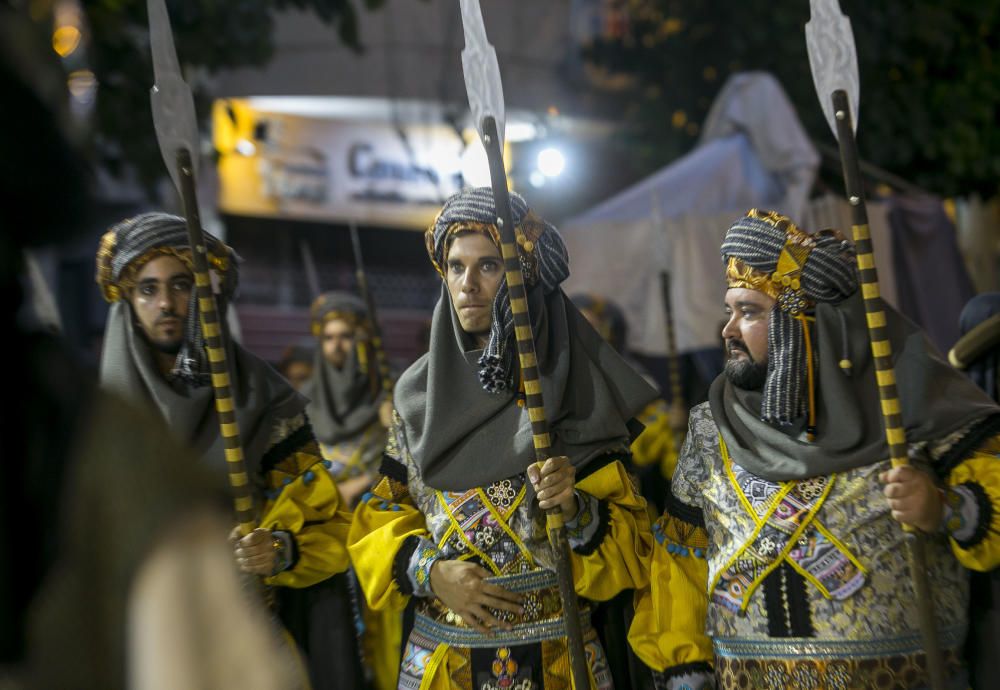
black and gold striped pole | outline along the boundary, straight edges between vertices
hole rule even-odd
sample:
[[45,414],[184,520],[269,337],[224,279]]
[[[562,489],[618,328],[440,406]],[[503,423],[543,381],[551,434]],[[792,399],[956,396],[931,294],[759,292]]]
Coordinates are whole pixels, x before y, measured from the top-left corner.
[[[909,466],[908,449],[896,382],[892,351],[868,222],[855,137],[858,90],[857,58],[850,22],[840,11],[836,0],[811,0],[811,18],[806,27],[807,44],[812,71],[819,98],[831,127],[838,140],[846,191],[852,214],[852,230],[885,433],[892,467]],[[920,631],[927,662],[928,677],[932,690],[946,689],[945,672],[934,612],[934,604],[927,571],[925,536],[911,526],[903,525]]]
[[376,313],[376,304],[367,279],[367,275],[364,266],[359,233],[355,222],[351,221],[349,226],[355,263],[355,274],[359,290],[366,304],[370,326],[370,341],[375,354],[376,363],[381,381],[382,390],[391,402],[393,392],[393,381],[391,380],[388,359],[384,346],[381,327]]
[[[518,254],[503,153],[504,101],[499,69],[495,50],[488,40],[478,0],[459,0],[465,38],[462,61],[466,87],[474,121],[487,153],[506,279],[513,316],[520,371],[526,397],[525,406],[530,419],[536,462],[543,462],[551,456],[551,442],[545,410],[525,283]],[[576,594],[572,570],[570,549],[561,511],[557,508],[546,512],[546,523],[549,540],[553,548],[557,579],[562,607],[573,688],[579,690],[590,688],[590,674],[584,649],[578,599]]]
[[[498,215],[496,222],[500,232],[501,250],[513,318],[521,378],[525,394],[525,405],[531,425],[536,461],[540,463],[551,457],[551,442],[545,410],[525,283],[517,247],[506,176],[495,118],[488,117],[483,120],[484,141],[488,155],[495,206]],[[567,634],[571,668],[574,685],[578,690],[589,687],[589,673],[582,641],[582,630],[571,565],[571,554],[561,509],[557,508],[546,511],[546,524],[549,540],[556,554],[555,564]]]
[[668,380],[670,391],[670,423],[673,436],[673,443],[675,451],[679,455],[686,432],[685,416],[686,406],[684,400],[680,372],[679,356],[677,351],[674,320],[673,316],[671,296],[671,277],[669,272],[663,270],[660,274],[662,299],[663,299],[667,350]]
[[198,135],[192,94],[180,73],[168,15],[163,0],[148,0],[151,45],[156,83],[151,92],[151,101],[157,138],[163,159],[182,199],[191,249],[198,306],[217,412],[240,534],[247,535],[255,528],[254,507],[235,410],[231,372],[227,355],[226,332],[222,326],[210,277],[206,244],[200,221],[194,177],[197,163]]
[[[863,194],[862,184],[846,91],[838,90],[832,96],[838,126],[841,156],[846,188],[852,215],[852,227],[867,323],[886,437],[891,463],[894,468],[909,465],[908,450],[894,370],[892,349],[887,330],[883,301],[880,294],[876,265]],[[926,566],[926,538],[912,526],[904,525],[909,563],[929,676],[933,690],[945,689],[944,665],[936,625],[933,600]]]

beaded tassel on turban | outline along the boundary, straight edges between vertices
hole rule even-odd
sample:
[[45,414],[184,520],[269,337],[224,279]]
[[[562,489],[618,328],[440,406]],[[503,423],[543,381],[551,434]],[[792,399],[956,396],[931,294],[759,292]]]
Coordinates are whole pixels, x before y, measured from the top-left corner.
[[807,355],[806,315],[817,302],[838,303],[854,293],[858,286],[852,245],[835,231],[825,231],[810,235],[800,230],[787,218],[776,213],[753,209],[730,227],[721,248],[722,260],[726,264],[728,287],[758,290],[775,299],[768,326],[768,373],[765,381],[761,409],[761,420],[784,426],[805,415],[808,390],[807,376],[811,366],[811,352]]

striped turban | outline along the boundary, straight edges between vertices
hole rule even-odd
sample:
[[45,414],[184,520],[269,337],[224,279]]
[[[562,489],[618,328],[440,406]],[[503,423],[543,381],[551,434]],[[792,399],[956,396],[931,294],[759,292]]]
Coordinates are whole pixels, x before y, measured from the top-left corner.
[[[113,304],[128,296],[132,289],[136,287],[136,276],[149,261],[162,256],[173,256],[193,272],[191,249],[185,219],[161,212],[149,212],[122,221],[103,234],[96,257],[96,280],[106,300]],[[204,369],[203,350],[204,339],[201,329],[196,290],[192,290],[185,327],[185,340],[173,376],[194,381]],[[220,279],[220,311],[224,310],[237,289],[239,256],[220,240],[205,231],[208,263]]]
[[839,303],[857,291],[858,284],[853,245],[836,231],[828,230],[810,235],[796,227],[789,219],[774,212],[752,209],[730,227],[721,247],[722,260],[726,265],[728,287],[758,290],[776,299],[770,315],[768,334],[768,371],[762,396],[761,420],[780,425],[788,425],[805,414],[807,401],[806,316],[817,303]]
[[[569,275],[568,252],[556,228],[531,212],[522,196],[512,192],[510,200],[519,257],[528,290],[540,285],[545,294],[555,291]],[[433,264],[442,278],[446,277],[445,265],[451,241],[457,232],[478,232],[487,236],[500,249],[500,236],[496,222],[498,217],[491,187],[467,189],[449,198],[432,225],[425,234],[427,249]],[[516,345],[514,338],[514,321],[505,277],[494,300],[490,336],[479,362],[479,377],[484,389],[494,394],[506,390],[512,385]]]

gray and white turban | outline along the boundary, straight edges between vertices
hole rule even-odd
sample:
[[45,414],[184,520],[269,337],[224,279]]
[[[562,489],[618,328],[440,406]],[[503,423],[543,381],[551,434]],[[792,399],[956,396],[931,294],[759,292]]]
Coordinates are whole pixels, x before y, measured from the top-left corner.
[[[532,213],[521,196],[512,191],[510,200],[519,256],[528,290],[540,286],[545,294],[556,290],[569,275],[568,252],[560,235],[554,226]],[[459,230],[482,232],[500,248],[499,232],[496,222],[498,217],[491,187],[467,189],[449,198],[425,236],[428,252],[433,264],[443,278],[447,275],[445,269],[450,237]],[[488,342],[478,362],[480,367],[479,376],[484,389],[493,393],[505,391],[513,385],[514,359],[516,350],[512,307],[505,277],[494,300],[492,324]]]
[[[96,279],[106,300],[113,303],[126,297],[135,286],[135,277],[139,269],[153,258],[165,255],[174,256],[193,271],[190,242],[184,218],[160,212],[150,212],[121,221],[106,232],[101,240],[96,258],[97,272]],[[196,290],[192,290],[185,328],[185,341],[179,354],[173,376],[192,381],[204,374],[203,349],[204,339],[201,329]],[[204,232],[209,266],[220,279],[219,307],[222,314],[237,289],[239,256],[229,247],[217,238]]]
[[[761,420],[786,426],[806,413],[806,358],[803,325],[799,317],[818,303],[839,303],[857,291],[858,280],[852,243],[834,231],[824,231],[810,235],[797,228],[789,219],[774,212],[752,209],[730,227],[721,247],[722,260],[727,265],[727,280],[729,288],[742,287],[761,291],[777,300],[770,315],[768,334],[768,373],[765,381],[761,407]],[[834,352],[822,356],[835,356]]]

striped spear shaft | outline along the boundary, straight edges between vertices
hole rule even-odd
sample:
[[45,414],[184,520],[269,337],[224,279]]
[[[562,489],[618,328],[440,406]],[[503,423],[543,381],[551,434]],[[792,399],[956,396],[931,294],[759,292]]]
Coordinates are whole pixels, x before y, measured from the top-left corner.
[[355,262],[355,274],[359,289],[366,304],[369,317],[371,333],[371,342],[374,352],[383,390],[390,400],[393,392],[393,383],[390,377],[390,370],[384,345],[380,323],[377,316],[375,300],[369,285],[364,265],[359,233],[356,223],[352,220],[349,225]]
[[[543,461],[551,454],[551,442],[544,408],[541,385],[524,280],[518,255],[502,146],[505,110],[501,77],[495,49],[489,42],[478,0],[459,0],[465,41],[462,57],[463,72],[472,115],[487,153],[506,277],[514,320],[520,368],[526,395],[526,406],[531,424],[536,460]],[[571,563],[571,555],[561,510],[548,511],[546,516],[548,536],[554,552],[557,580],[562,605],[573,688],[580,690],[590,687],[588,664],[584,650],[578,601],[575,589]]]
[[[908,465],[906,436],[903,425],[883,302],[881,298],[865,203],[855,136],[859,103],[859,74],[856,47],[850,20],[841,11],[837,0],[810,0],[810,19],[805,26],[808,57],[817,94],[828,124],[838,141],[847,195],[852,211],[852,226],[867,323],[881,407],[881,413],[892,466],[897,467]],[[942,653],[937,633],[933,602],[926,565],[926,547],[923,535],[904,524],[907,554],[916,602],[919,628],[927,661],[928,677],[932,690],[943,690],[946,686]]]
[[210,278],[205,238],[201,225],[196,197],[191,155],[185,148],[177,151],[177,162],[181,183],[181,193],[192,256],[200,322],[205,341],[205,351],[209,361],[211,380],[227,465],[229,482],[232,491],[237,519],[241,534],[248,535],[255,528],[255,516],[238,421],[236,417],[231,372],[225,339],[226,332],[222,324]]
[[679,357],[676,346],[675,329],[672,307],[671,294],[671,277],[669,272],[663,271],[660,275],[665,322],[667,349],[668,379],[670,390],[670,403],[672,408],[671,421],[675,451],[679,453],[683,442],[686,429],[681,420],[679,422],[672,410],[685,408],[680,374]]
[[[542,462],[551,456],[551,443],[543,396],[525,284],[517,248],[506,177],[496,120],[488,115],[482,122],[484,144],[488,155],[495,206],[498,216],[496,222],[500,232],[501,250],[513,317],[520,370],[526,396],[525,405],[530,420],[536,461]],[[579,606],[574,584],[571,562],[571,554],[561,509],[556,508],[546,511],[546,525],[550,542],[555,552],[555,564],[568,642],[568,648],[574,689],[579,690],[590,687],[588,666],[583,646]]]
[[[909,465],[905,430],[903,424],[884,306],[880,293],[876,265],[867,216],[850,108],[847,92],[839,88],[831,94],[836,123],[846,190],[852,213],[852,227],[867,323],[881,406],[882,418],[892,466],[900,467]],[[943,658],[936,626],[933,601],[926,564],[926,540],[923,534],[908,525],[903,525],[906,535],[906,546],[916,600],[920,630],[927,661],[928,674],[933,690],[946,689]]]
[[199,139],[192,92],[181,74],[169,18],[164,0],[147,0],[150,31],[150,42],[156,83],[151,91],[151,103],[157,141],[166,167],[182,200],[191,248],[200,318],[210,366],[211,378],[238,523],[242,534],[249,534],[254,528],[254,511],[233,396],[232,381],[225,340],[226,332],[221,324],[209,273],[206,245],[200,221],[195,184],[195,174]]

